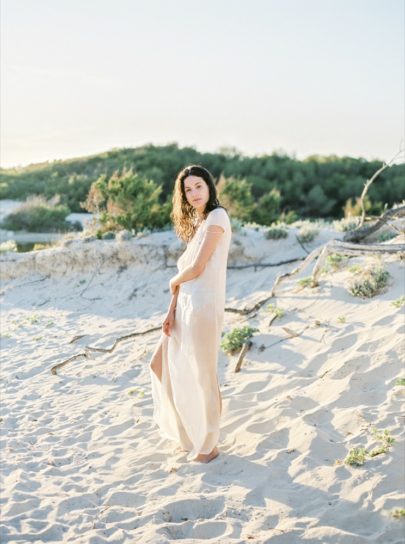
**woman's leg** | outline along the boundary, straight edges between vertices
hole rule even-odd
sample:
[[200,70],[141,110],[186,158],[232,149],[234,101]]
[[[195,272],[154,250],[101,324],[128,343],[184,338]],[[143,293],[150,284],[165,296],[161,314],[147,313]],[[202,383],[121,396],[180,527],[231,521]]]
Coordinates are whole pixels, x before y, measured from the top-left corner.
[[162,345],[163,337],[162,337],[155,349],[150,362],[149,364],[152,371],[156,374],[156,375],[160,382],[162,378]]

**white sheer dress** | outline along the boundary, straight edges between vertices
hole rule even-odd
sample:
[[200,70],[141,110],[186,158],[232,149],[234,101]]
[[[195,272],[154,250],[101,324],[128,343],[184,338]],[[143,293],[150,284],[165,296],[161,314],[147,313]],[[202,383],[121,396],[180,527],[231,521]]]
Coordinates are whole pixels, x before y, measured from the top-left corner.
[[169,336],[161,333],[162,349],[162,381],[160,382],[154,372],[150,369],[153,402],[154,406],[153,416],[162,436],[175,441],[190,452],[187,458],[191,459],[200,453],[207,454],[217,445],[219,437],[221,409],[220,391],[217,376],[217,365],[224,315],[227,263],[232,231],[229,217],[224,208],[216,208],[209,213],[205,221],[200,224],[194,236],[177,262],[177,267],[180,272],[193,262],[208,225],[218,225],[225,229],[203,272],[196,278],[181,284],[177,302],[174,325]]

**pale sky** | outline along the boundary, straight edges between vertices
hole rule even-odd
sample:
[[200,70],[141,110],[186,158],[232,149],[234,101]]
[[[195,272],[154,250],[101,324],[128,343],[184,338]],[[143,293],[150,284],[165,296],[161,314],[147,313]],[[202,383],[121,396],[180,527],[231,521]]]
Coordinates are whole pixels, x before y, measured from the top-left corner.
[[232,146],[249,155],[283,151],[300,159],[312,154],[331,154],[388,160],[397,152],[404,134],[404,0],[1,0],[1,58],[0,105],[1,167],[8,167],[50,160],[86,156],[119,147],[136,147],[150,143],[160,145],[176,142],[181,146],[193,146],[200,151],[214,151],[223,146]]

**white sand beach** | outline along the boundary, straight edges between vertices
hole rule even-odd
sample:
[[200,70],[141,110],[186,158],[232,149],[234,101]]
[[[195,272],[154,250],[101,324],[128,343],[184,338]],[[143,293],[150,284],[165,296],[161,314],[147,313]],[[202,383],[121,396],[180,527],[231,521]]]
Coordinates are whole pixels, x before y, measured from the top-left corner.
[[[343,233],[324,227],[313,242],[300,246],[291,227],[288,239],[266,240],[261,229],[246,227],[233,233],[229,261],[224,333],[245,325],[257,328],[239,373],[234,372],[236,357],[220,352],[218,374],[223,402],[219,456],[209,463],[186,462],[187,454],[176,451],[177,444],[161,438],[152,418],[153,411],[148,366],[170,298],[169,281],[176,272],[176,261],[184,247],[170,230],[125,240],[68,240],[61,246],[34,252],[2,254],[1,317],[1,543],[64,542],[71,544],[131,543],[154,544],[202,542],[272,544],[324,543],[343,544],[399,544],[404,542],[405,518],[393,514],[404,506],[404,411],[405,387],[397,382],[405,377],[404,306],[392,304],[404,294],[404,261],[393,255],[352,257],[334,272],[321,275],[318,288],[300,287],[296,281],[311,274],[312,266],[282,281],[271,301],[285,313],[269,325],[272,315],[267,303],[249,317],[231,310],[249,308],[268,295],[278,274],[294,269],[310,250]],[[375,298],[361,299],[346,291],[352,265],[364,266],[379,260],[390,273],[389,287]],[[380,445],[372,430],[387,431],[394,440],[385,453],[367,457],[363,465],[353,466],[344,461],[352,448],[363,447],[370,451]],[[119,342],[111,353],[86,350],[86,346],[109,349],[121,336],[152,330]],[[77,355],[53,375],[51,367]],[[279,266],[236,268],[248,265],[281,262]]]

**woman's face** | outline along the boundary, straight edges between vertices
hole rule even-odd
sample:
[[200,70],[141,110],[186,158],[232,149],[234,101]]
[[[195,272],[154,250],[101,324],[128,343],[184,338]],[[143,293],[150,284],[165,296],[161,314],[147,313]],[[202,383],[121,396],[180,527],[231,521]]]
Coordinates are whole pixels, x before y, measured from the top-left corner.
[[209,190],[208,186],[203,178],[193,175],[189,175],[184,181],[184,188],[186,197],[188,202],[191,206],[195,207],[198,212],[202,212],[205,208],[205,206],[209,199]]

